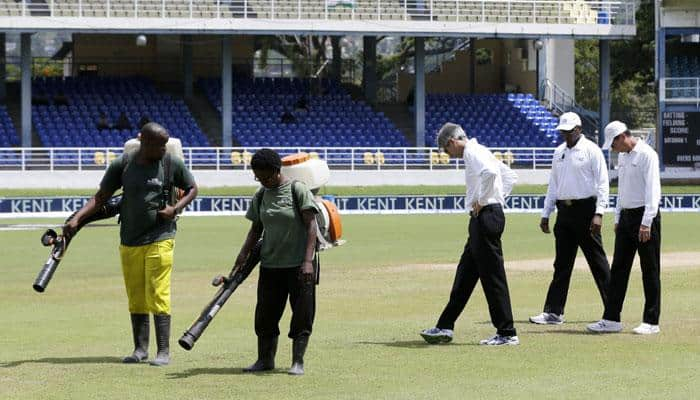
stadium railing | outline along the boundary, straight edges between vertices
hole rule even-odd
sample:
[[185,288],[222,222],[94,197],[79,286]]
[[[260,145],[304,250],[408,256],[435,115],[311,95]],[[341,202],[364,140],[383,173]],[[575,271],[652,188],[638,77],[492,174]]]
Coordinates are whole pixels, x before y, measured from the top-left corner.
[[558,1],[550,0],[209,0],[47,0],[40,2],[28,0],[2,0],[0,4],[0,16],[81,17],[112,18],[171,18],[204,19],[234,18],[253,19],[366,20],[429,20],[445,22],[566,24],[603,25],[635,25],[635,0],[603,0],[599,1],[567,0]]
[[[273,149],[284,156],[302,151],[326,161],[331,169],[362,170],[463,169],[464,165],[462,159],[451,159],[444,153],[434,148],[401,148],[397,147],[387,148],[315,147],[282,147]],[[36,170],[98,170],[105,169],[111,161],[123,152],[123,148],[0,148],[0,171],[15,170],[23,171]],[[212,170],[249,170],[250,159],[257,148],[230,147],[189,147],[184,149],[185,162],[191,169]],[[494,155],[499,159],[515,168],[538,169],[550,167],[554,148],[491,148]]]
[[665,78],[660,80],[660,90],[661,100],[666,102],[681,103],[695,103],[696,107],[700,107],[700,77],[684,77],[682,78]]

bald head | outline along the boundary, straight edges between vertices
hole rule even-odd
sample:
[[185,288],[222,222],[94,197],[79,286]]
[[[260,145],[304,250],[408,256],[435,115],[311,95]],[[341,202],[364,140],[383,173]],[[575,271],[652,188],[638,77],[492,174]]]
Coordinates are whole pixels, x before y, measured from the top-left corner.
[[142,127],[140,131],[141,135],[141,141],[148,140],[162,141],[167,142],[169,138],[169,134],[165,128],[159,124],[154,122],[149,122]]
[[162,126],[154,122],[149,122],[142,127],[139,135],[141,143],[141,153],[144,158],[149,161],[157,161],[162,159],[166,151],[166,144],[169,139],[169,135],[166,129]]

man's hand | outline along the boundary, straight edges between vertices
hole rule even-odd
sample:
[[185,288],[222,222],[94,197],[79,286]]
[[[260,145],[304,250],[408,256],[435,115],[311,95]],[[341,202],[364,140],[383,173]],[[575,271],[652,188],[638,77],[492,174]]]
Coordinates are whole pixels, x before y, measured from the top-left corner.
[[602,216],[595,214],[591,222],[590,228],[591,234],[596,235],[596,234],[600,234],[602,225]]
[[474,214],[474,216],[478,216],[483,207],[477,202],[472,203],[472,210]]
[[550,219],[542,217],[540,223],[540,228],[543,233],[548,234],[550,233],[549,222],[549,220]]
[[309,284],[313,284],[314,280],[314,270],[313,265],[311,261],[304,261],[301,266],[301,271],[300,277],[303,283]]
[[177,216],[177,212],[176,208],[170,205],[166,205],[166,207],[160,210],[158,210],[157,215],[163,219],[167,220],[171,220],[175,218]]
[[77,231],[78,229],[78,223],[77,218],[73,218],[64,225],[62,229],[62,233],[64,237],[66,240],[70,240]]
[[247,254],[240,252],[235,261],[234,268],[235,269],[242,269],[247,259]]
[[644,243],[650,240],[651,231],[650,227],[642,225],[640,225],[639,234],[639,242]]

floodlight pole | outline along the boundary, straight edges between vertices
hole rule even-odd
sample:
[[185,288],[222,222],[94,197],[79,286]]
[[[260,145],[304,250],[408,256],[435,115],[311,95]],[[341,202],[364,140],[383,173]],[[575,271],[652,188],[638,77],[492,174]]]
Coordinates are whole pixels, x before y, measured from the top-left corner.
[[605,141],[604,134],[604,129],[610,119],[611,102],[610,85],[611,62],[610,61],[610,40],[599,40],[599,116],[598,141],[601,145]]
[[192,42],[192,35],[181,35],[183,65],[183,82],[184,86],[183,90],[184,98],[189,101],[192,97],[193,93],[193,74],[192,59],[193,55]]
[[31,85],[32,75],[31,34],[32,33],[22,33],[21,36],[21,134],[23,147],[31,147],[32,137],[31,105],[32,91]]
[[424,68],[425,60],[425,39],[422,37],[415,37],[415,55],[414,59],[415,63],[415,70],[414,109],[415,123],[416,147],[425,147],[425,72]]
[[222,147],[232,147],[232,52],[231,37],[225,35],[222,39],[222,58],[221,62],[222,74]]

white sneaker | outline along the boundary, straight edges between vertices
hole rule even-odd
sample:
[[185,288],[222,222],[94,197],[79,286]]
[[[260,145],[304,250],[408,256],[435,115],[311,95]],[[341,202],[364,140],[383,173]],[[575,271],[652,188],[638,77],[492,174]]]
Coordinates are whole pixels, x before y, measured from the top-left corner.
[[420,334],[427,343],[431,344],[435,344],[448,343],[452,341],[453,335],[453,330],[447,329],[442,329],[435,327],[432,328],[424,329]]
[[608,320],[602,319],[600,321],[587,325],[587,330],[591,332],[598,333],[613,333],[620,332],[623,328],[621,322],[612,321]]
[[532,323],[546,325],[546,324],[559,325],[565,322],[563,314],[562,315],[551,313],[544,312],[535,316],[531,316],[528,320]]
[[660,329],[658,325],[653,325],[646,323],[642,323],[637,327],[632,330],[636,334],[647,335],[660,333]]
[[498,334],[490,338],[479,341],[481,345],[495,346],[508,345],[518,345],[520,344],[518,336],[502,336]]

